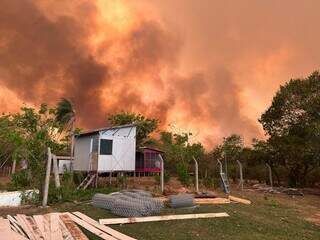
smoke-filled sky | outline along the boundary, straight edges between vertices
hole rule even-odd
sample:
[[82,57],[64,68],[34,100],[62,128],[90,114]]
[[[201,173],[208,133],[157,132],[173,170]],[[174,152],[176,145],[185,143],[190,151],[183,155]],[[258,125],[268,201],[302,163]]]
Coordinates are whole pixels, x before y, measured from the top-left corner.
[[262,137],[263,133],[257,120],[261,114],[270,104],[273,96],[280,85],[292,78],[304,76],[319,68],[320,58],[320,34],[318,28],[320,0],[270,0],[266,1],[256,0],[198,0],[45,0],[0,0],[0,108],[2,112],[15,111],[24,103],[36,106],[43,102],[54,104],[62,97],[70,98],[74,102],[78,118],[77,125],[84,128],[92,128],[106,125],[107,114],[123,111],[132,111],[161,119],[162,127],[177,131],[193,131],[196,141],[202,141],[207,147],[219,142],[222,137],[232,133],[239,133],[248,140],[254,137]]

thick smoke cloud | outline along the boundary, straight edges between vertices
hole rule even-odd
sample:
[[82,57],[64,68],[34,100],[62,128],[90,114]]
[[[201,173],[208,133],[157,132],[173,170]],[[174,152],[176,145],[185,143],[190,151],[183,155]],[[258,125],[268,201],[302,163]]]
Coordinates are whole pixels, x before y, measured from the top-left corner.
[[[162,30],[158,23],[151,21],[142,21],[116,42],[109,41],[98,46],[98,51],[107,54],[112,48],[121,46],[121,51],[125,53],[115,57],[111,62],[99,60],[99,56],[95,55],[90,47],[90,39],[93,29],[99,31],[96,21],[97,9],[94,1],[82,1],[82,5],[71,15],[61,15],[57,14],[52,18],[41,7],[37,1],[3,0],[1,4],[0,13],[0,34],[2,47],[0,51],[0,82],[7,88],[15,92],[23,100],[37,104],[44,102],[54,103],[62,96],[70,97],[75,104],[80,124],[85,127],[94,127],[105,125],[107,113],[124,110],[131,111],[140,111],[154,117],[160,118],[165,124],[167,112],[173,100],[166,102],[155,102],[149,105],[142,100],[143,93],[138,87],[144,84],[156,81],[161,85],[159,74],[163,66],[170,64],[176,54],[174,48],[176,44],[170,45],[174,40]],[[104,88],[117,89],[102,99],[102,93]],[[85,25],[80,14],[85,15],[86,19]],[[102,30],[108,33],[108,29]]]
[[[316,22],[318,1],[308,1],[302,5],[295,1],[284,0],[282,5],[276,1],[260,2],[245,1],[241,3],[203,0],[196,4],[193,0],[136,1],[116,0],[108,1],[108,9],[102,9],[101,1],[83,0],[40,1],[34,0],[1,0],[0,5],[0,106],[2,110],[11,109],[10,103],[5,102],[6,96],[15,94],[15,104],[20,101],[36,104],[43,102],[54,104],[62,97],[70,98],[75,104],[79,126],[86,128],[100,127],[106,124],[107,114],[123,110],[139,112],[148,116],[160,119],[164,129],[169,124],[177,125],[183,129],[196,132],[196,140],[202,140],[209,147],[228,134],[239,133],[248,139],[262,135],[256,119],[269,103],[274,92],[279,85],[291,77],[299,76],[316,69],[319,59],[319,47],[315,47],[320,39],[308,24]],[[108,18],[119,12],[124,15]],[[177,11],[182,5],[184,11]],[[312,58],[305,55],[309,51]],[[292,11],[287,11],[289,5]]]
[[[79,110],[80,119],[82,119],[90,113],[94,109],[98,112],[102,111],[101,102],[99,98],[99,94],[101,85],[109,80],[108,73],[108,67],[104,64],[99,62],[91,55],[86,43],[90,31],[83,27],[82,22],[76,18],[71,16],[60,16],[53,20],[46,16],[36,4],[36,1],[22,0],[3,0],[0,4],[0,34],[1,38],[0,61],[0,80],[3,85],[12,90],[23,100],[37,104],[44,102],[55,103],[61,96],[70,96]],[[97,119],[86,118],[87,124],[94,124],[98,123]],[[87,15],[94,14],[94,8],[88,8]]]

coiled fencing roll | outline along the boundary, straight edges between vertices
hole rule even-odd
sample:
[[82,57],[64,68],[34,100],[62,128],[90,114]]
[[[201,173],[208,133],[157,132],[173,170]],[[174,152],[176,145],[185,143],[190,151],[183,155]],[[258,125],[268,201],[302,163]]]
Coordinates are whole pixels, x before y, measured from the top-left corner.
[[92,200],[92,204],[93,206],[110,210],[113,214],[126,217],[130,217],[149,216],[155,214],[159,214],[161,210],[164,206],[160,200],[152,198],[151,193],[145,191],[139,190],[133,190],[131,191],[125,191],[109,194],[95,194]]
[[194,201],[194,195],[190,194],[179,194],[177,195],[173,195],[169,196],[169,205],[173,208],[180,208],[193,207],[195,206]]

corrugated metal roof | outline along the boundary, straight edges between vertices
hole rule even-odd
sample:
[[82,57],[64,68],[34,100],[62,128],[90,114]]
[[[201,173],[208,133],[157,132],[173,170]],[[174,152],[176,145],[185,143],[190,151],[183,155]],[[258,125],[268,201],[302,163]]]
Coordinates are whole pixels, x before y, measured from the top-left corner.
[[116,129],[118,129],[130,127],[136,127],[136,124],[125,124],[127,125],[122,125],[107,127],[100,128],[84,131],[79,134],[74,135],[77,137],[88,135],[94,134],[99,132],[104,131]]
[[139,148],[139,149],[143,151],[144,150],[146,149],[154,151],[161,153],[163,153],[165,152],[157,148],[153,147],[144,146]]

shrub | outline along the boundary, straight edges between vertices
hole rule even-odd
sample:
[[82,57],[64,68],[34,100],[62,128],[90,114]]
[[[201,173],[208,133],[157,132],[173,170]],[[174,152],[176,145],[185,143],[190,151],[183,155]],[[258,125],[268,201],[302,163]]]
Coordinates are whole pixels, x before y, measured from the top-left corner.
[[22,191],[21,198],[22,205],[23,204],[36,204],[40,203],[40,195],[38,191],[36,190],[32,191]]
[[21,190],[29,188],[31,185],[31,180],[30,178],[27,170],[22,170],[12,175],[10,185],[9,183],[8,190]]
[[[90,200],[96,192],[97,193],[109,193],[113,190],[109,187],[97,188],[80,189],[78,190],[76,189],[79,184],[75,184],[74,178],[75,180],[74,173],[68,172],[64,172],[60,179],[61,181],[61,187],[56,189],[53,179],[50,182],[48,201],[50,203],[68,202],[77,201],[83,201]],[[80,176],[82,175],[77,175]]]
[[215,182],[216,182],[215,178],[214,178],[210,176],[207,177],[202,179],[201,180],[202,184],[207,188],[212,188],[216,185]]
[[191,185],[190,184],[190,177],[188,171],[188,167],[186,163],[182,163],[180,162],[176,164],[176,169],[178,176],[179,181],[184,185],[187,186]]
[[[164,173],[164,182],[167,183],[170,181],[170,175],[166,170]],[[154,178],[157,184],[160,184],[160,175],[155,175]]]

